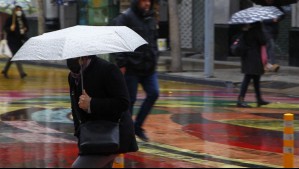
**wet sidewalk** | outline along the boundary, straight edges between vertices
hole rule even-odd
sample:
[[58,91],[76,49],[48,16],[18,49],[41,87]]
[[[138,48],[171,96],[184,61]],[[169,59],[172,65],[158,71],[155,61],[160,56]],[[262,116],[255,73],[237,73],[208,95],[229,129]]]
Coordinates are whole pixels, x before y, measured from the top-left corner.
[[[239,61],[215,61],[215,66],[214,77],[210,78],[206,78],[204,71],[204,60],[200,59],[184,59],[184,72],[176,73],[170,73],[162,69],[160,75],[161,79],[184,81],[182,82],[187,82],[217,86],[239,88],[244,76],[241,72],[241,65]],[[262,87],[264,91],[282,93],[282,94],[297,95],[299,96],[299,67],[281,66],[279,73],[269,72],[262,76]],[[162,57],[161,61],[162,60],[168,60],[169,63],[169,57]]]

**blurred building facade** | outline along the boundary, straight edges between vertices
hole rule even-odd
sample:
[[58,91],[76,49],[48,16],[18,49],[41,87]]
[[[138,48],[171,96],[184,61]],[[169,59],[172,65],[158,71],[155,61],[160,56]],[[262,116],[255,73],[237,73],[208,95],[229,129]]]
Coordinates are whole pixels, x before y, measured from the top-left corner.
[[[95,25],[100,26],[107,25],[115,17],[126,9],[130,7],[131,0],[44,0],[46,25],[47,31],[51,31],[76,25]],[[179,4],[179,13],[181,36],[181,48],[192,51],[196,53],[203,53],[204,47],[204,22],[205,18],[204,13],[204,5],[205,0],[178,0]],[[214,10],[215,16],[215,55],[216,60],[226,60],[230,54],[229,48],[232,37],[237,31],[233,29],[227,24],[232,14],[240,10],[253,6],[250,0],[215,0],[215,6]],[[297,47],[292,47],[290,41],[294,42],[294,37],[299,26],[299,4],[293,5],[292,10],[288,16],[280,23],[281,25],[280,34],[277,45],[277,54],[284,60],[288,60],[292,55],[289,53],[296,53],[293,48],[299,48]],[[160,38],[164,38],[169,40],[168,0],[155,0],[155,7],[157,11],[157,18],[159,21],[159,34]],[[29,20],[32,25],[37,24],[37,20],[35,16],[29,16]],[[0,13],[0,23],[3,22],[6,15]],[[32,28],[31,33],[32,37],[38,29]]]
[[[205,0],[179,0],[179,15],[180,19],[181,41],[182,48],[190,50],[196,52],[203,53],[204,47],[204,19],[205,21],[204,10]],[[215,18],[215,56],[216,60],[227,60],[231,54],[229,50],[233,35],[238,31],[228,25],[228,22],[230,18],[234,13],[239,11],[253,6],[254,4],[249,0],[214,0],[215,4],[214,10]],[[292,28],[292,19],[297,21],[297,25],[299,21],[298,16],[299,10],[297,6],[297,11],[293,10],[293,15],[291,11],[280,24],[280,35],[277,42],[276,51],[279,59],[284,60],[289,60],[289,50],[290,46],[289,39],[290,41],[289,35]],[[159,0],[160,8],[160,36],[163,38],[168,37],[168,10],[167,0]]]

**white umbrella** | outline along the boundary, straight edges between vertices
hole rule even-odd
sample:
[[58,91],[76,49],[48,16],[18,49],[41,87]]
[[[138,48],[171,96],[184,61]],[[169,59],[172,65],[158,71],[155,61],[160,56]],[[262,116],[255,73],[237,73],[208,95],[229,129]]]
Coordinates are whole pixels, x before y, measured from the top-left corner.
[[125,52],[133,52],[139,47],[148,43],[145,40],[135,32],[127,27],[114,27],[106,26],[102,27],[96,26],[76,26],[69,28],[44,34],[40,36],[34,37],[28,40],[13,58],[13,61],[24,60],[63,60],[85,56],[114,53]]
[[260,22],[266,20],[277,19],[283,15],[284,15],[284,13],[276,7],[270,6],[272,7],[254,7],[243,10],[238,12],[234,14],[229,22],[229,24],[251,24],[256,22]]
[[[40,36],[34,37],[28,40],[17,53],[13,58],[12,61],[25,60],[63,60],[80,57],[93,55],[114,53],[125,52],[133,52],[139,47],[148,43],[143,38],[132,30],[127,27],[121,26],[114,27],[110,26],[103,27],[95,26],[77,26],[69,28],[44,34]],[[82,91],[84,90],[83,81],[83,73],[81,72],[82,87]]]

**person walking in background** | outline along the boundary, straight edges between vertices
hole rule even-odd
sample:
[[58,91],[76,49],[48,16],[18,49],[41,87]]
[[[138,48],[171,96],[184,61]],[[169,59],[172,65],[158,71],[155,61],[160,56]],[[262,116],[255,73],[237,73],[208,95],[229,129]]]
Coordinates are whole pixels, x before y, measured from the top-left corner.
[[279,19],[273,19],[275,20],[270,20],[264,21],[264,29],[263,29],[266,36],[266,37],[267,44],[266,42],[268,57],[269,62],[266,66],[266,71],[278,72],[280,68],[280,65],[276,64],[276,58],[275,49],[276,45],[275,41],[277,40],[279,33]]
[[[27,39],[26,34],[28,31],[28,26],[26,17],[22,9],[22,7],[18,6],[16,6],[13,11],[13,12],[12,16],[8,18],[5,24],[4,28],[7,35],[8,46],[14,56],[23,45]],[[8,76],[8,72],[12,63],[10,58],[2,72],[5,78],[9,78]],[[25,78],[27,75],[24,71],[22,66],[21,63],[16,62],[17,67],[21,78]]]
[[[276,61],[276,56],[275,51],[276,43],[275,43],[278,38],[279,34],[279,22],[283,20],[284,18],[284,16],[281,17],[276,19],[270,20],[265,20],[263,23],[263,30],[265,34],[266,38],[266,42],[268,57],[268,63],[265,67],[266,72],[267,71],[274,72],[278,72],[280,68],[280,64],[279,66]],[[269,6],[274,5],[274,0],[266,0],[266,2]],[[285,12],[282,7],[277,6],[278,9],[285,13]]]
[[246,94],[250,83],[252,79],[253,80],[257,102],[258,107],[270,104],[270,103],[263,100],[262,97],[260,85],[261,76],[265,73],[263,60],[262,57],[262,47],[266,45],[266,40],[263,30],[262,32],[262,27],[261,23],[256,23],[251,25],[247,25],[243,27],[244,36],[244,40],[246,45],[246,49],[244,51],[241,59],[242,69],[242,73],[244,73],[245,74],[244,79],[241,86],[241,91],[238,99],[237,106],[241,108],[250,108],[250,107],[245,101]]
[[[129,96],[124,78],[118,67],[94,56],[89,56],[81,58],[67,60],[67,65],[71,72],[69,76],[70,93],[72,106],[72,113],[74,120],[75,132],[75,136],[78,137],[78,145],[80,142],[80,130],[79,132],[80,125],[92,121],[104,120],[118,123],[120,118],[120,147],[118,152],[107,154],[93,154],[88,152],[84,154],[80,151],[79,156],[72,166],[74,168],[112,168],[113,162],[117,155],[132,152],[136,152],[138,149],[137,142],[135,137],[133,121],[129,112],[128,113],[129,103]],[[81,69],[82,66],[83,78],[84,90],[82,90]]]
[[153,6],[154,0],[133,0],[130,8],[123,13],[115,19],[113,25],[120,26],[126,26],[132,29],[145,39],[148,43],[148,45],[145,45],[136,50],[136,52],[127,54],[126,53],[116,54],[116,60],[117,64],[125,75],[126,82],[129,90],[131,101],[130,111],[133,116],[134,105],[137,99],[138,84],[141,84],[146,93],[146,98],[141,107],[135,121],[135,133],[141,140],[145,141],[149,141],[149,139],[145,132],[146,131],[142,128],[148,115],[149,115],[153,107],[159,96],[159,88],[158,79],[157,75],[156,70],[158,59],[158,55],[157,38],[158,40],[157,24],[154,15]]

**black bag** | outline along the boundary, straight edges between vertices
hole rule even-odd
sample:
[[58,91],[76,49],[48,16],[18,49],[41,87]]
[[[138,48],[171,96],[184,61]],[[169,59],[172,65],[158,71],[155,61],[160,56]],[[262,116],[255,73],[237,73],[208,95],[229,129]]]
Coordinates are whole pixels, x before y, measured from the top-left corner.
[[230,49],[231,49],[231,53],[235,56],[242,56],[244,52],[245,52],[247,47],[246,46],[244,38],[244,34],[240,34],[235,40],[231,46]]
[[120,146],[120,136],[119,123],[116,123],[108,121],[102,121],[90,121],[80,125],[79,132],[80,133],[79,138],[79,149],[81,154],[86,154],[90,155],[95,154],[113,154],[117,152],[119,150]]

